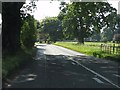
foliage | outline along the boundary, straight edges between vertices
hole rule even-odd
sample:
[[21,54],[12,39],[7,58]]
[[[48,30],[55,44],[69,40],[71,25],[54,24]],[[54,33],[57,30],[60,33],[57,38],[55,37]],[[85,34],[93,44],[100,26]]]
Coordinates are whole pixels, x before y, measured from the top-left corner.
[[4,60],[2,62],[2,77],[3,79],[10,75],[12,72],[13,74],[13,70],[14,71],[20,67],[22,67],[20,66],[26,63],[28,63],[29,60],[29,62],[33,59],[31,58],[35,55],[32,55],[37,51],[34,49],[23,49],[23,51],[20,51],[13,55],[10,55],[6,57],[3,57]]
[[[34,35],[35,30],[33,22],[34,19],[31,16],[30,18],[28,13],[27,16],[24,16],[22,12],[21,13],[21,9],[23,5],[26,2],[3,2],[2,5],[2,40],[3,38],[2,43],[2,51],[3,49],[2,54],[2,78],[6,78],[6,76],[7,76],[16,69],[22,64],[26,62],[24,61],[32,60],[32,58],[31,58],[33,54],[34,53],[29,50],[29,54],[24,51],[26,50],[22,50],[21,45],[21,40],[22,42],[27,38],[23,38],[25,37],[30,36],[31,40],[31,42],[29,38],[29,43],[26,39],[28,45],[28,42],[30,45],[28,46],[33,46],[30,44],[33,44],[33,40],[35,39],[35,36],[34,36],[33,37],[31,33],[33,33],[33,35]],[[28,29],[32,30],[30,31],[32,32],[26,30]],[[21,32],[21,28],[22,26],[22,30]],[[28,31],[29,33],[27,33]],[[25,41],[24,43],[26,43]],[[32,8],[32,5],[31,6]]]
[[62,39],[63,36],[62,33],[61,21],[59,20],[55,17],[47,17],[41,21],[40,24],[40,30],[41,38],[44,38],[46,40],[56,42],[58,40]]
[[120,19],[119,14],[117,15],[113,13],[107,20],[110,22],[109,27],[104,28],[101,34],[102,39],[101,37],[102,40],[100,41],[113,41],[113,39],[115,34],[119,34],[120,32],[120,28],[119,23]]
[[67,36],[72,37],[69,35],[75,36],[73,37],[77,38],[80,43],[84,43],[84,38],[88,37],[93,34],[93,31],[95,31],[99,33],[102,28],[106,26],[110,27],[111,22],[107,22],[111,20],[109,19],[112,19],[115,14],[116,16],[116,9],[110,6],[110,4],[106,2],[71,2],[71,4],[68,4],[62,3],[60,8],[61,10],[61,11],[58,17],[61,21],[62,19],[62,23],[64,30],[64,32]]
[[26,48],[30,48],[33,47],[36,40],[36,22],[32,16],[30,15],[26,17],[26,21],[25,19],[22,27],[21,30],[21,41],[22,45],[26,47]]
[[25,19],[29,14],[33,14],[37,8],[36,5],[37,2],[35,2],[39,0],[30,0],[30,2],[28,3],[29,4],[25,3],[20,10],[22,20],[23,19]]
[[[6,53],[9,54],[15,53],[21,49],[20,36],[20,31],[22,24],[22,20],[23,20],[27,17],[24,15],[28,15],[28,12],[23,12],[21,9],[25,3],[26,2],[3,2],[2,5],[2,35],[3,43],[2,41],[3,47],[2,46],[3,50],[3,54],[5,55]],[[32,7],[36,8],[35,7],[34,0],[33,0],[27,5],[28,7],[24,10],[32,10]]]
[[93,33],[90,37],[83,39],[86,41],[94,41],[98,42],[101,41],[102,37],[101,38],[101,33],[97,33],[96,31],[93,31]]
[[113,39],[114,32],[113,29],[109,28],[106,28],[106,30],[105,28],[101,34],[101,41],[112,41]]

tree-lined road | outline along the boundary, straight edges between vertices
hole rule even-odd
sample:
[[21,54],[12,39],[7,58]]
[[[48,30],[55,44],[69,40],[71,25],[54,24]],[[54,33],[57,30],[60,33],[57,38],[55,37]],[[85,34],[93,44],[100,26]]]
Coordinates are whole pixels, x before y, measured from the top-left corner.
[[31,64],[30,64],[18,75],[12,81],[10,86],[9,84],[9,88],[120,88],[119,84],[120,82],[120,72],[118,72],[120,68],[120,67],[118,64],[118,63],[112,61],[100,59],[97,59],[91,56],[87,56],[83,54],[77,52],[61,47],[49,44],[38,44],[37,47],[37,51],[36,56]]

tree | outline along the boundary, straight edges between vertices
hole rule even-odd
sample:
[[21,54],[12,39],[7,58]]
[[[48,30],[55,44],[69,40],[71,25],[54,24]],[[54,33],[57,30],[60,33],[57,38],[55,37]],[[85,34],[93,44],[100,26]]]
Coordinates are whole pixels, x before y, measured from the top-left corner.
[[[29,14],[21,10],[21,9],[23,6],[25,2],[3,2],[2,5],[2,40],[3,38],[2,43],[3,53],[10,53],[8,54],[14,53],[19,50],[21,49],[20,38],[20,32],[22,24],[22,20],[26,19],[24,18]],[[26,7],[26,10],[31,10],[33,9],[29,8],[35,5],[30,3],[34,2],[34,0],[33,0],[29,3],[32,5],[28,5],[28,7]]]
[[115,34],[120,34],[120,14],[118,14],[116,20],[117,21],[116,30]]
[[119,14],[117,15],[113,13],[110,17],[107,17],[107,20],[110,22],[109,27],[104,28],[102,34],[101,32],[102,40],[103,41],[112,41],[114,36],[114,35],[119,34],[120,34],[120,25],[119,21],[120,23],[120,18]]
[[113,29],[109,28],[105,28],[101,34],[101,41],[112,41],[113,39],[114,32]]
[[36,36],[37,24],[33,17],[34,16],[29,15],[26,17],[26,21],[25,19],[22,27],[21,30],[21,42],[24,47],[29,48],[33,47],[36,40]]
[[40,27],[42,27],[40,29],[40,33],[42,33],[46,34],[45,41],[47,39],[51,41],[56,42],[58,40],[62,39],[63,35],[62,32],[61,21],[59,20],[55,17],[46,17],[46,18],[42,20]]
[[115,34],[113,38],[113,41],[117,41],[115,42],[120,43],[120,34]]
[[3,38],[2,43],[3,53],[6,52],[11,52],[9,53],[15,52],[20,49],[20,35],[21,21],[20,14],[21,16],[20,9],[24,3],[22,2],[3,2],[2,5],[2,40]]
[[106,26],[110,27],[110,22],[108,22],[108,17],[110,17],[113,13],[116,14],[116,9],[112,8],[109,3],[105,2],[71,2],[71,4],[68,4],[62,3],[61,7],[61,11],[58,17],[58,18],[62,20],[63,28],[64,28],[64,32],[67,32],[65,33],[69,35],[71,34],[76,38],[77,38],[79,43],[83,43],[84,45],[84,38],[86,38],[92,35],[93,31],[95,31],[99,33],[102,28]]

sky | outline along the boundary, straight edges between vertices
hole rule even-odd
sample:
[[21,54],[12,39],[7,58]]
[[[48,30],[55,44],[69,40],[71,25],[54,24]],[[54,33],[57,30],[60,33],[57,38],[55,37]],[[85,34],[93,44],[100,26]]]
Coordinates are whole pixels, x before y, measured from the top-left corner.
[[[37,9],[34,13],[34,17],[35,19],[41,21],[39,20],[43,19],[48,16],[49,17],[57,16],[59,13],[60,12],[59,8],[60,4],[59,6],[60,2],[56,1],[53,1],[51,4],[50,1],[46,0],[47,1],[38,1],[37,4]],[[107,1],[111,4],[112,4],[113,7],[117,9],[118,9],[118,3],[120,0],[111,0]],[[0,16],[0,25],[2,22],[1,13]]]
[[60,2],[56,1],[53,1],[51,4],[50,1],[38,1],[37,4],[37,9],[34,14],[34,18],[38,20],[40,20],[48,16],[48,17],[57,16],[59,13],[60,12],[59,8],[60,4],[59,6]]
[[[48,1],[38,1],[37,4],[37,9],[34,13],[34,18],[38,20],[40,20],[48,16],[49,17],[57,16],[59,13],[60,12],[59,8],[60,4],[59,6],[60,2],[56,1],[53,1],[51,4],[50,1],[46,0]],[[117,9],[118,9],[118,4],[119,0],[111,0],[107,1],[111,4],[112,4],[113,7]]]

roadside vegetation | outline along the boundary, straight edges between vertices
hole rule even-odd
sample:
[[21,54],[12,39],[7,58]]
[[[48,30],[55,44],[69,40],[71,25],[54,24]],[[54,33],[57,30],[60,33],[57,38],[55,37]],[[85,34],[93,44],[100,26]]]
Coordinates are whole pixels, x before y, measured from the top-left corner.
[[[35,50],[34,45],[36,41],[40,43],[53,43],[53,42],[57,45],[59,45],[85,54],[103,58],[112,58],[118,60],[120,55],[116,54],[108,54],[102,51],[98,45],[102,43],[96,43],[96,45],[90,45],[90,43],[86,43],[86,41],[97,41],[97,42],[101,41],[105,42],[109,41],[113,41],[119,43],[120,43],[120,15],[117,14],[117,10],[111,6],[108,2],[75,2],[71,0],[71,3],[61,2],[59,9],[61,10],[58,16],[56,17],[46,17],[45,19],[38,21],[34,19],[33,13],[36,8],[36,2],[38,1],[32,0],[31,0],[29,4],[27,5],[23,2],[3,2],[2,5],[2,51],[2,71],[3,79],[10,75],[14,70],[18,68],[25,63],[29,62],[35,54]],[[56,41],[73,40],[76,39],[77,43],[75,42],[59,42],[55,43]]]
[[85,42],[85,44],[83,45],[81,45],[76,42],[57,42],[53,44],[56,45],[60,46],[76,51],[87,55],[94,56],[99,58],[103,58],[112,60],[116,61],[120,61],[119,59],[120,57],[120,53],[118,54],[109,54],[103,51],[102,52],[100,45],[103,43],[99,42]]
[[3,39],[2,46],[2,73],[3,87],[5,83],[8,77],[9,77],[13,74],[17,74],[17,70],[18,71],[23,68],[27,64],[32,61],[36,53],[36,48],[35,50],[34,44],[36,40],[37,23],[37,19],[36,21],[33,16],[24,11],[19,10],[22,8],[26,8],[24,10],[28,8],[30,9],[28,10],[32,10],[28,7],[33,6],[31,7],[35,6],[33,4],[26,7],[22,7],[24,4],[24,2],[19,2],[14,3],[14,2],[9,3],[3,2],[5,3],[2,3],[3,12],[2,14],[3,18],[2,16],[3,21],[2,26],[2,35]]
[[17,72],[15,71],[21,68],[25,66],[24,65],[32,61],[35,54],[36,50],[35,48],[32,49],[27,49],[29,50],[26,49],[16,52],[16,54],[12,55],[8,55],[7,57],[3,57],[2,66],[2,78],[5,79],[11,75],[11,74]]

